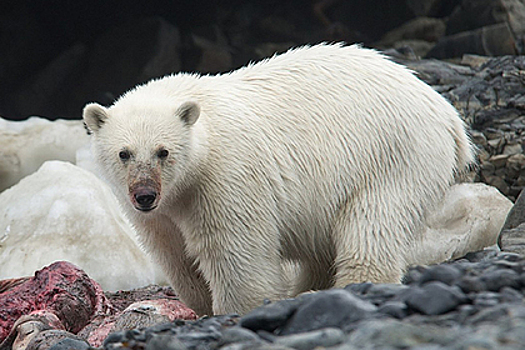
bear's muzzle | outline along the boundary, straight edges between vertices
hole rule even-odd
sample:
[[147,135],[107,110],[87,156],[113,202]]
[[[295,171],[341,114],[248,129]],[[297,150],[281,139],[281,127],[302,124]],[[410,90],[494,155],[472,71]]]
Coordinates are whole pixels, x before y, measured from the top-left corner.
[[154,210],[158,205],[160,198],[160,192],[153,183],[139,183],[134,186],[130,188],[129,194],[131,202],[136,209],[144,212],[148,212]]

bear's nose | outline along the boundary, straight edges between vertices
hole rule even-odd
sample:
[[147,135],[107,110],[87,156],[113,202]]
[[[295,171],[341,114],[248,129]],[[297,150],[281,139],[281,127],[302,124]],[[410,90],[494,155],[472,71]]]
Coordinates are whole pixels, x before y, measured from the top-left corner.
[[135,199],[137,203],[140,207],[139,209],[142,210],[151,210],[156,198],[156,194],[153,190],[143,189],[134,194]]

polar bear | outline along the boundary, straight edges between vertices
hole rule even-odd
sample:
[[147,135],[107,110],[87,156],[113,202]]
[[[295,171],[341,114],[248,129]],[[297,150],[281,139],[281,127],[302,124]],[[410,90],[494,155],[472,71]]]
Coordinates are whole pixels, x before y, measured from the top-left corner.
[[[92,135],[93,153],[103,173],[124,205],[144,244],[164,270],[181,299],[200,314],[244,313],[259,305],[265,298],[276,299],[308,290],[341,287],[354,282],[399,282],[407,263],[407,249],[416,241],[426,214],[437,203],[454,180],[473,160],[473,148],[458,113],[445,99],[406,69],[373,50],[354,45],[321,44],[298,48],[226,74],[211,76],[181,73],[148,82],[127,92],[108,109],[92,102],[83,111],[84,122]],[[293,261],[301,268],[290,292],[283,273],[282,262]]]

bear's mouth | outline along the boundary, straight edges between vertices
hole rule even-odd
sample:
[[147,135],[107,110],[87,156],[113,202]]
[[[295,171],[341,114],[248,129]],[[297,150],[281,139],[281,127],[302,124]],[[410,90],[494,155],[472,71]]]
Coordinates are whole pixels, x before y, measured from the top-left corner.
[[147,207],[135,206],[136,209],[143,212],[149,212],[157,208],[156,204],[155,206],[149,207]]

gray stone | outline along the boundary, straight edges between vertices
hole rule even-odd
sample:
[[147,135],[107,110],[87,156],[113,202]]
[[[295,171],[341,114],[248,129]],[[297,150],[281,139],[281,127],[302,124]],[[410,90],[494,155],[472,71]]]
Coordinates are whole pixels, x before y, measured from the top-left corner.
[[423,285],[427,282],[434,281],[439,281],[443,283],[448,285],[452,285],[461,275],[460,271],[454,267],[449,265],[436,265],[426,270],[422,275],[419,281],[419,283]]
[[500,247],[503,251],[512,252],[523,255],[525,255],[525,223],[523,223],[518,226],[512,229],[503,229],[499,236],[498,243]]
[[516,43],[518,51],[522,55],[525,51],[523,45],[524,44],[525,30],[525,3],[521,0],[501,0],[501,2],[506,11],[508,18],[508,22],[511,29],[516,39]]
[[219,347],[232,343],[245,342],[256,341],[260,339],[257,334],[252,331],[245,328],[239,327],[233,327],[227,329],[223,331],[222,336],[218,343]]
[[13,345],[13,350],[46,350],[55,347],[55,350],[67,350],[69,345],[71,350],[86,350],[89,346],[86,341],[72,333],[63,330],[51,329],[40,332],[28,342],[26,347],[18,343],[16,339]]
[[292,350],[294,349],[280,344],[276,344],[266,343],[258,341],[252,342],[243,342],[231,344],[220,348],[222,350]]
[[443,20],[441,19],[425,17],[417,17],[390,31],[381,39],[379,45],[390,46],[402,40],[413,39],[417,39],[432,42],[436,41],[444,35],[446,26]]
[[[522,155],[523,149],[521,144],[515,143],[517,144],[508,144],[504,147],[503,154],[512,156],[515,155]],[[511,157],[507,158],[510,159],[510,158]]]
[[[505,166],[509,157],[509,155],[505,154],[499,154],[501,155],[496,155],[489,158],[489,160],[496,168],[500,168]],[[501,140],[502,139],[498,140],[493,140],[489,141],[489,145],[491,141],[496,141],[500,142]]]
[[476,334],[472,335],[468,333],[466,336],[459,339],[456,343],[454,349],[485,349],[487,350],[492,349],[496,350],[502,349],[495,338],[482,334]]
[[434,14],[433,9],[437,8],[440,4],[443,1],[439,0],[406,0],[406,3],[414,15],[419,16],[428,16]]
[[375,305],[379,305],[383,304],[388,301],[394,299],[399,295],[409,288],[407,285],[401,284],[384,284],[362,283],[360,284],[351,284],[344,288],[345,290],[350,291],[356,295],[370,302]]
[[342,343],[345,338],[343,331],[337,328],[324,328],[319,330],[290,335],[282,336],[276,338],[275,341],[276,344],[284,345],[299,350],[310,350],[319,347],[331,347]]
[[455,309],[455,308],[466,301],[466,297],[462,291],[457,287],[451,287],[441,282],[434,281],[426,284],[422,287],[415,287],[408,292],[405,296],[405,302],[410,308],[425,315],[440,315]]
[[406,317],[408,314],[408,308],[406,304],[406,303],[399,301],[387,301],[378,308],[378,313],[384,314],[398,319],[402,319]]
[[429,57],[442,59],[449,58],[460,57],[464,54],[472,54],[492,56],[513,55],[517,53],[513,34],[510,29],[508,23],[500,23],[489,26],[486,26],[475,30],[463,32],[450,36],[446,36],[439,40],[432,50],[426,55]]
[[469,31],[487,26],[504,23],[508,20],[508,11],[499,0],[461,0],[459,6],[457,6],[447,21],[447,35],[449,35]]
[[174,335],[157,335],[152,338],[146,345],[144,350],[187,350],[188,348],[178,339]]
[[430,59],[425,60],[409,61],[401,61],[401,63],[416,71],[419,77],[427,83],[433,86],[450,86],[455,87],[465,85],[470,81],[475,74],[475,71],[470,67],[443,61],[441,61]]
[[327,327],[335,327],[340,328],[348,326],[355,322],[368,318],[377,310],[377,307],[367,301],[360,299],[349,292],[339,289],[322,291],[312,295],[300,306],[283,328],[281,332],[282,335],[287,335],[311,331]]
[[460,281],[458,281],[457,285],[461,288],[464,293],[478,292],[482,291],[486,289],[484,282],[480,279],[476,277],[470,276],[463,276]]
[[386,319],[384,320],[375,320],[362,322],[358,328],[352,332],[349,336],[348,342],[361,349],[405,349],[435,343],[443,346],[451,343],[460,336],[462,330],[457,330],[419,324],[415,325],[398,321],[396,320]]
[[[462,65],[466,65],[471,67],[475,69],[478,69],[485,64],[490,60],[490,57],[486,56],[474,55],[470,54],[466,54],[462,56],[461,63]],[[475,134],[477,133],[483,135],[483,134],[477,131],[473,130],[472,133],[473,139],[476,144],[479,144],[476,140]]]
[[85,350],[91,347],[90,346],[85,340],[74,339],[70,338],[64,338],[48,349],[51,350]]
[[492,292],[488,291],[484,291],[475,295],[473,299],[473,305],[478,306],[486,307],[490,307],[498,305],[500,302],[500,297],[499,293]]
[[239,324],[241,326],[254,331],[263,330],[270,332],[272,332],[279,327],[282,327],[285,323],[297,309],[301,302],[296,299],[292,299],[275,302],[258,308],[249,313],[241,318]]
[[503,287],[500,291],[501,301],[505,303],[522,303],[523,301],[523,295],[517,290],[513,288],[509,287]]
[[502,230],[512,229],[518,227],[520,224],[525,223],[525,193],[521,193],[517,199],[514,205],[508,214]]
[[510,189],[510,188],[504,179],[500,176],[492,175],[493,176],[488,176],[486,177],[484,182],[487,184],[496,188],[502,193],[504,194],[508,194]]
[[487,290],[496,292],[505,287],[509,287],[513,288],[518,289],[520,288],[519,275],[514,271],[510,269],[497,269],[499,270],[492,271],[485,273],[481,276],[481,280],[485,283]]

